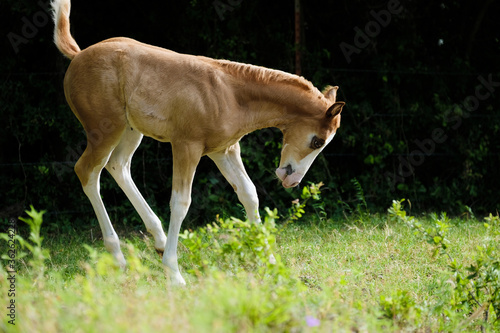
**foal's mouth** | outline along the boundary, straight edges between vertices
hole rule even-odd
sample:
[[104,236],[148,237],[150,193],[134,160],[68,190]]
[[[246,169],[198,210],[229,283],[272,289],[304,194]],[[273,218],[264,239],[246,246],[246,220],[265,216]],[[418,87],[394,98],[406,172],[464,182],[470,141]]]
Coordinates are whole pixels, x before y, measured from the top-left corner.
[[282,182],[282,186],[285,188],[291,188],[297,186],[300,182],[302,177],[304,176],[294,171],[289,163],[286,167],[276,169],[276,174],[278,177]]
[[288,185],[284,182],[282,182],[282,186],[285,188],[292,188],[298,186],[300,182],[295,182],[289,185]]

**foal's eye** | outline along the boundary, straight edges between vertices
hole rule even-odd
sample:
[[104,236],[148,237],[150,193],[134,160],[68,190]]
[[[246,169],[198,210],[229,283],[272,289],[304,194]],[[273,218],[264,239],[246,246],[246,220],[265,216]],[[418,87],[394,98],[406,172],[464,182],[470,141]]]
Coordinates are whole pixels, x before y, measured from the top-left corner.
[[315,136],[314,136],[311,142],[310,148],[314,149],[318,149],[318,148],[322,147],[325,142],[325,140],[319,138]]

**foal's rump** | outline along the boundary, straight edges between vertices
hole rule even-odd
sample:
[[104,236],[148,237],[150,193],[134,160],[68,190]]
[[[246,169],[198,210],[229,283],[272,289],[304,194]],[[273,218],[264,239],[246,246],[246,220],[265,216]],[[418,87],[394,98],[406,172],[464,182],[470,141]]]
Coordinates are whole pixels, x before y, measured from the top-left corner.
[[125,102],[123,95],[123,91],[120,86],[120,70],[117,66],[120,62],[120,55],[118,51],[110,52],[103,49],[102,45],[97,44],[78,53],[70,64],[64,79],[64,91],[68,102],[72,110],[84,127],[87,132],[92,131],[98,131],[107,120],[112,121],[114,126],[124,127],[126,123],[126,116],[124,108]]

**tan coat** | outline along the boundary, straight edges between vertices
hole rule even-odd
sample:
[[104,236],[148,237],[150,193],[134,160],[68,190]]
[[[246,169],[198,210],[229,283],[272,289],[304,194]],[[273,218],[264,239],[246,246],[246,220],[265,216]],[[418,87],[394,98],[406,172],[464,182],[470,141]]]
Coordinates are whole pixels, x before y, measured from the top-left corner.
[[[105,245],[123,267],[125,262],[115,233],[99,194],[99,178],[103,167],[108,170],[126,194],[155,238],[155,246],[163,254],[163,262],[169,270],[174,283],[185,284],[178,268],[176,247],[179,230],[191,202],[191,186],[197,164],[203,155],[209,155],[235,190],[247,213],[249,220],[260,222],[256,190],[241,162],[239,140],[246,134],[265,127],[278,127],[284,134],[280,166],[275,172],[286,188],[298,185],[315,158],[332,139],[340,123],[340,113],[345,103],[336,101],[337,87],[329,87],[322,93],[304,78],[283,72],[250,65],[178,53],[125,38],[112,38],[81,50],[69,32],[70,0],[53,0],[55,24],[54,41],[61,52],[72,60],[64,80],[64,91],[69,105],[87,133],[87,148],[75,166],[75,170],[93,206],[102,229]],[[172,144],[173,158],[172,210],[167,241],[159,220],[146,203],[130,177],[130,160],[144,135]]]

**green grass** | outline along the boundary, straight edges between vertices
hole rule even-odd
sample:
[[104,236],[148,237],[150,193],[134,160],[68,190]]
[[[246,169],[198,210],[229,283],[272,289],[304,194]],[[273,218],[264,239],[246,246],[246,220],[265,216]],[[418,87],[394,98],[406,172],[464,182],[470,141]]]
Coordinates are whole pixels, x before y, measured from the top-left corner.
[[[274,250],[281,258],[285,270],[276,272],[265,264],[246,257],[242,261],[230,255],[223,258],[214,254],[210,245],[200,256],[209,264],[202,270],[183,240],[179,245],[179,264],[189,286],[179,288],[170,285],[161,265],[161,260],[154,250],[152,239],[146,234],[120,234],[130,267],[125,273],[114,267],[112,258],[105,252],[99,233],[82,233],[45,238],[41,247],[50,250],[50,258],[41,265],[30,266],[30,256],[19,260],[16,281],[16,326],[10,324],[3,312],[0,331],[17,332],[316,332],[375,332],[480,331],[481,318],[467,322],[467,314],[444,321],[442,314],[432,311],[434,306],[448,297],[451,284],[447,258],[443,256],[432,257],[433,247],[405,224],[387,216],[364,214],[341,220],[319,220],[314,217],[305,217],[294,223],[279,227]],[[478,245],[488,242],[499,242],[500,238],[491,239],[481,220],[452,219],[448,237],[450,255],[465,266],[473,261]],[[394,301],[403,310],[397,310],[401,317],[388,318],[381,305],[381,297]],[[9,305],[7,273],[3,267],[0,273],[1,305]],[[423,217],[419,221],[425,226],[433,224],[429,218]],[[486,331],[494,331],[493,326],[485,326]],[[87,250],[83,244],[89,244],[93,250]]]

